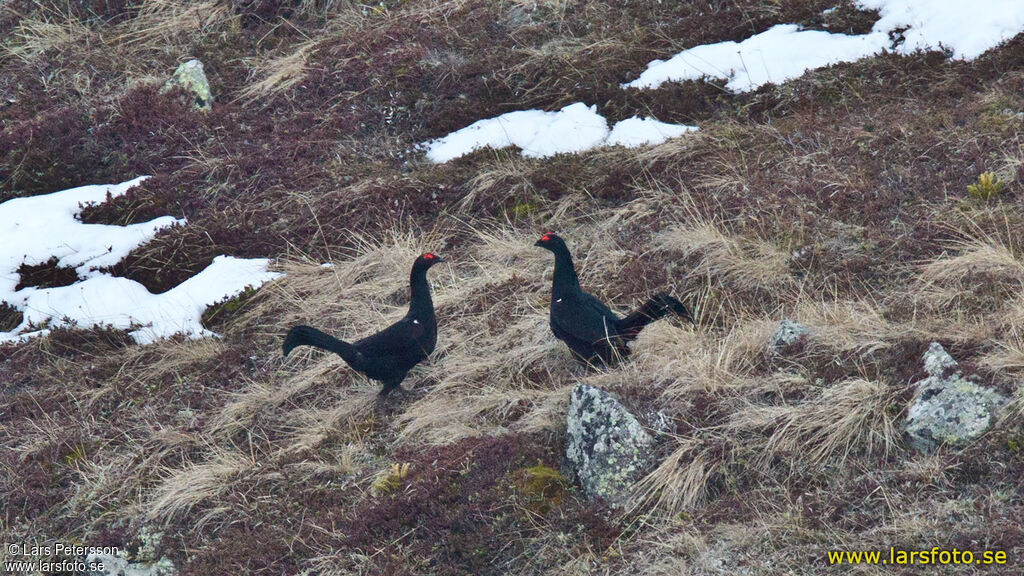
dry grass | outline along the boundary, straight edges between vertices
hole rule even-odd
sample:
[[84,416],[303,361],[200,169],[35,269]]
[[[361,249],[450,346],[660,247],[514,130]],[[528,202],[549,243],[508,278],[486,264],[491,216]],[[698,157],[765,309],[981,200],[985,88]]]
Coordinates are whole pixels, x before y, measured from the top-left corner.
[[955,243],[954,248],[960,253],[954,256],[946,256],[926,265],[922,271],[922,279],[927,287],[939,285],[951,286],[962,290],[969,290],[972,286],[983,287],[980,281],[986,279],[1018,282],[1024,279],[1024,266],[1015,250],[992,238],[974,238]]
[[805,300],[797,306],[794,315],[799,322],[813,328],[816,341],[840,351],[855,351],[865,356],[889,346],[896,339],[913,333],[913,328],[904,326],[895,326],[885,316],[879,303],[866,299],[855,301],[834,300]]
[[175,45],[184,38],[189,38],[193,42],[195,37],[208,34],[234,17],[230,4],[213,0],[195,2],[178,0],[154,0],[143,4],[138,16],[127,22],[118,40],[129,45],[138,45],[155,50]]
[[319,40],[310,40],[292,48],[291,52],[268,60],[264,63],[255,67],[254,75],[260,79],[255,81],[239,92],[237,99],[247,104],[260,100],[269,101],[302,82],[306,77],[309,58],[315,53],[320,42]]
[[212,504],[211,508],[204,512],[199,524],[212,520],[228,512],[226,508],[216,505],[216,500],[231,489],[231,481],[239,475],[251,470],[259,464],[251,455],[241,453],[236,451],[217,449],[206,462],[190,463],[181,468],[168,471],[167,475],[155,489],[152,497],[146,506],[146,517],[152,521],[168,521],[203,504]]
[[898,434],[895,415],[890,413],[890,407],[894,400],[894,393],[884,384],[861,379],[851,379],[822,389],[817,398],[794,405],[763,406],[751,405],[736,412],[729,425],[735,435],[742,436],[744,431],[770,431],[763,446],[755,449],[763,466],[768,466],[782,454],[797,454],[795,461],[815,469],[827,463],[830,467],[842,468],[852,453],[879,453],[886,455],[895,450]]
[[683,258],[693,258],[696,262],[687,272],[688,276],[719,281],[731,286],[747,290],[757,289],[772,290],[786,289],[795,283],[789,272],[789,253],[773,244],[758,238],[739,238],[726,234],[720,224],[707,221],[688,226],[675,227],[661,234],[657,244],[660,249],[681,254]]
[[28,16],[21,16],[12,36],[0,43],[0,63],[10,57],[28,63],[49,50],[63,50],[82,42],[98,41],[99,37],[89,26],[72,15],[53,8],[47,8]]
[[963,302],[971,303],[978,299],[996,295],[1003,288],[1020,289],[1024,284],[1024,260],[1008,219],[1004,219],[1004,229],[987,230],[978,223],[968,220],[964,227],[953,231],[957,238],[949,243],[948,249],[953,254],[945,254],[923,266],[921,270],[919,291],[925,300],[942,306]]
[[721,473],[728,461],[729,455],[722,453],[721,446],[710,439],[688,439],[678,439],[674,449],[669,456],[662,460],[654,470],[635,485],[635,493],[631,505],[634,510],[644,507],[651,507],[675,515],[693,508],[707,499],[709,487],[715,475]]

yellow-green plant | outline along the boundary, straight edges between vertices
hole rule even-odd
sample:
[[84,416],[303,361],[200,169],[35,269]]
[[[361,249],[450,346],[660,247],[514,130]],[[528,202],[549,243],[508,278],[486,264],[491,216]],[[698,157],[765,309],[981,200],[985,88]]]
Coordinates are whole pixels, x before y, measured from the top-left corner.
[[973,198],[983,200],[989,200],[998,196],[1003,184],[996,176],[993,172],[985,172],[978,176],[978,182],[967,186],[968,194]]
[[390,468],[387,473],[382,475],[375,480],[373,487],[376,492],[382,494],[388,493],[398,489],[407,475],[410,467],[410,463],[394,463]]

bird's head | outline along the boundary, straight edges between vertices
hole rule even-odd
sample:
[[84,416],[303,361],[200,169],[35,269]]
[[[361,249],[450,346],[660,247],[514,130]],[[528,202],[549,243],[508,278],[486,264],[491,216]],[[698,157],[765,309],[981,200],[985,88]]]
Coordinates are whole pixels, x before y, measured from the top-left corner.
[[414,264],[414,268],[419,269],[426,270],[437,263],[444,262],[443,258],[431,252],[426,252],[418,257]]
[[554,251],[559,248],[567,248],[564,240],[553,232],[545,232],[535,243],[534,245],[552,251]]

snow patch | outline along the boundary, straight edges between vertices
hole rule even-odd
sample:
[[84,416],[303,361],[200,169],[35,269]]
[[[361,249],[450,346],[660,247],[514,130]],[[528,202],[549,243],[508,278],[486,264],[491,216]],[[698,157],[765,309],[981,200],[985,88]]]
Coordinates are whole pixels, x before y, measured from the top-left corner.
[[529,157],[548,157],[556,154],[586,151],[602,145],[623,145],[628,147],[660,143],[667,139],[697,129],[694,127],[662,123],[650,118],[642,120],[635,117],[618,123],[609,131],[606,119],[596,111],[596,106],[577,102],[554,112],[531,110],[511,112],[489,119],[481,120],[441,138],[425,143],[427,158],[436,163],[443,163],[484,147],[497,149],[515,145],[522,149],[522,155]]
[[648,117],[642,119],[635,116],[619,122],[612,128],[605,145],[619,145],[627,147],[635,147],[643,145],[654,145],[662,143],[668,139],[677,137],[689,132],[696,131],[698,127],[664,123]]
[[576,152],[589,149],[601,143],[607,138],[608,128],[604,117],[596,113],[596,106],[587,106],[582,103],[574,103],[556,112],[533,110],[510,112],[490,119],[480,120],[467,127],[428,143],[427,157],[435,163],[442,163],[484,147],[501,148],[514,145],[520,147],[524,156],[533,157],[546,157],[561,153]]
[[665,82],[719,78],[727,79],[726,87],[735,92],[751,91],[769,82],[777,83],[800,76],[807,70],[870,56],[891,47],[889,33],[904,28],[902,43],[893,49],[904,55],[918,50],[949,49],[956,59],[973,59],[1024,30],[1024,3],[1020,0],[979,0],[968,2],[961,0],[858,0],[861,8],[878,10],[880,17],[869,34],[855,36],[800,29],[796,24],[782,24],[740,42],[724,42],[697,46],[680,52],[667,61],[653,60],[638,78],[622,87],[656,88]]
[[75,267],[79,276],[86,277],[96,269],[116,264],[132,250],[150,239],[160,230],[186,221],[167,216],[143,223],[126,226],[109,226],[83,223],[77,219],[81,206],[105,202],[107,195],[118,197],[147,178],[141,177],[121,184],[85,186],[45,195],[13,199],[0,204],[0,236],[3,240],[0,250],[0,299],[7,299],[20,280],[16,271],[22,263],[29,265],[45,263],[52,257],[57,257],[59,267]]
[[667,61],[653,60],[639,78],[622,87],[655,88],[668,81],[699,80],[705,78],[727,78],[726,88],[734,92],[750,91],[770,82],[777,83],[801,76],[806,70],[857,59],[877,53],[889,44],[888,34],[882,33],[854,36],[809,30],[800,30],[796,24],[781,24],[738,43],[732,41],[698,46],[681,52]]
[[907,54],[919,50],[946,48],[951,50],[954,58],[970,60],[1024,31],[1024,2],[1019,0],[864,0],[858,0],[862,8],[878,10],[881,18],[873,27],[873,31],[886,32],[905,27],[910,27],[903,34],[905,41],[897,48],[897,52]]
[[[45,195],[13,199],[0,204],[0,236],[4,241],[0,248],[0,300],[23,312],[23,321],[10,332],[0,332],[0,342],[18,341],[47,333],[50,328],[31,330],[32,326],[109,326],[125,329],[136,328],[131,334],[136,341],[143,344],[179,333],[195,338],[214,334],[201,327],[200,318],[207,306],[280,276],[267,270],[268,259],[242,259],[219,255],[205,270],[163,294],[152,294],[138,282],[125,278],[114,277],[97,269],[116,264],[132,250],[151,239],[160,230],[186,221],[168,216],[129,226],[86,224],[77,219],[82,205],[103,202],[106,198],[120,196],[146,178],[141,177],[116,185],[85,186]],[[82,280],[68,286],[49,288],[28,287],[15,291],[19,279],[18,268],[23,264],[33,265],[46,262],[53,257],[58,258],[58,266],[75,268]]]

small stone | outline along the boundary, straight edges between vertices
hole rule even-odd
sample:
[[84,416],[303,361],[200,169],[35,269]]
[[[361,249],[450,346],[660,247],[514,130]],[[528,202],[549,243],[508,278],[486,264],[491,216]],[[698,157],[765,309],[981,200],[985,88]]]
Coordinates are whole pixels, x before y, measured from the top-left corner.
[[171,77],[161,88],[160,92],[165,93],[176,87],[181,88],[195,97],[194,107],[204,111],[211,111],[213,100],[209,84],[202,63],[197,59],[193,59],[179,65]]
[[600,498],[614,507],[622,504],[628,496],[629,490],[647,465],[654,440],[634,416],[627,411],[620,403],[604,391],[581,383],[572,390],[567,422],[567,437],[566,454],[569,465],[588,498]]
[[771,341],[771,348],[775,351],[779,350],[795,343],[810,334],[810,328],[791,320],[786,319],[781,321],[773,335]]

